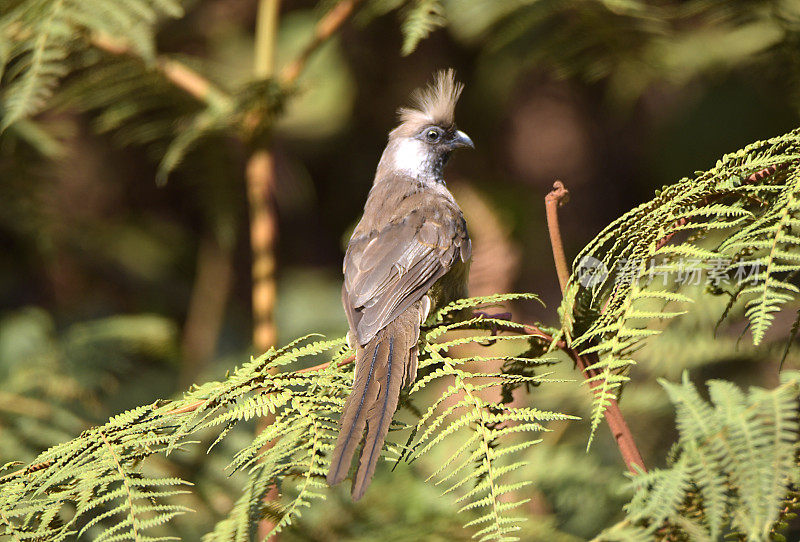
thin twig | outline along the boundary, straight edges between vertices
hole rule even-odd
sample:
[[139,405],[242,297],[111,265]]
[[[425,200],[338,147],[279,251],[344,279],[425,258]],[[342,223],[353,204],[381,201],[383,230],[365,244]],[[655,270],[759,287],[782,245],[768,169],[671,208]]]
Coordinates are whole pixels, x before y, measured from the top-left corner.
[[[198,100],[207,104],[222,106],[230,103],[231,99],[229,95],[215,85],[209,80],[191,68],[176,60],[160,54],[156,59],[156,68],[163,74],[166,79]],[[141,58],[126,44],[118,41],[109,36],[102,34],[94,34],[91,40],[92,45],[108,53],[120,56],[129,55],[137,58]]]
[[[326,362],[321,364],[306,368],[295,371],[293,373],[299,374],[318,371],[323,370],[329,367],[332,362]],[[355,355],[353,354],[337,362],[337,367],[342,367],[351,363],[355,362]]]
[[[561,238],[558,217],[558,206],[566,202],[568,192],[561,181],[556,181],[552,190],[545,199],[547,216],[547,223],[552,246],[552,250],[561,288],[563,293],[570,275]],[[635,474],[638,470],[646,470],[643,460],[625,419],[622,414],[616,399],[611,399],[608,406],[604,412],[604,416],[611,430],[627,468]],[[593,391],[601,384],[591,378],[597,376],[595,372],[588,368],[598,362],[596,353],[582,356],[576,350],[569,348],[566,344],[562,347],[559,343],[560,348],[567,352],[587,379]]]
[[[541,339],[549,343],[553,341],[553,336],[540,329],[538,326],[530,324],[522,324],[522,327],[526,335],[531,335]],[[493,327],[495,327],[499,330],[516,333],[519,333],[520,329],[514,325],[505,325],[500,322],[493,322]],[[566,348],[564,341],[559,341],[556,345],[561,349]]]
[[[192,412],[204,406],[210,400],[206,399],[207,400],[200,400],[178,408],[163,413],[163,415],[171,415],[182,414]],[[324,370],[329,367],[332,362],[326,362],[317,365],[295,371],[294,373],[299,374]],[[338,362],[337,367],[341,367],[353,362],[355,359],[355,355],[351,355]]]
[[280,0],[258,0],[254,50],[254,66],[253,75],[259,79],[266,79],[272,77],[274,70],[277,28]]
[[552,189],[545,198],[546,216],[556,270],[561,290],[565,290],[570,274],[565,255],[562,241],[558,219],[558,207],[566,203],[569,197],[569,193],[561,181],[557,180],[554,184]]
[[285,66],[281,73],[281,80],[284,85],[289,86],[293,85],[304,69],[311,55],[334,34],[351,15],[357,6],[362,0],[342,0],[327,12],[316,24],[313,37],[303,50],[292,62]]

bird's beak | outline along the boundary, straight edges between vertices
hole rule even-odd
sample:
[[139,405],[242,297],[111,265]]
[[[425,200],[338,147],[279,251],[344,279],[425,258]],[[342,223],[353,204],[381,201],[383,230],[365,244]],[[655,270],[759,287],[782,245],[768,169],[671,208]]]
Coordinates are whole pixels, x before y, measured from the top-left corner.
[[452,148],[461,148],[468,147],[474,149],[474,144],[470,137],[463,131],[457,130],[454,138],[452,142]]

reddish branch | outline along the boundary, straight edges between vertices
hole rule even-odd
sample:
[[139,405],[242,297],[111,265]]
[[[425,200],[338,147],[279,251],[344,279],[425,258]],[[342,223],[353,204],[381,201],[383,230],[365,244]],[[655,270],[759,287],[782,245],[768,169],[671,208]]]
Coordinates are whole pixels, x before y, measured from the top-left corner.
[[558,217],[558,207],[568,202],[569,194],[564,185],[559,179],[554,184],[550,193],[545,197],[546,215],[554,261],[561,290],[565,291],[570,274],[565,255],[562,242]]
[[[545,197],[547,223],[551,241],[553,254],[562,292],[565,290],[569,275],[569,271],[561,239],[558,217],[558,207],[567,201],[568,192],[561,181],[556,181],[551,192]],[[628,425],[622,414],[616,399],[612,399],[603,414],[611,430],[627,468],[634,473],[638,470],[646,470],[643,460]],[[566,344],[557,345],[571,356],[589,383],[593,391],[601,384],[597,381],[591,379],[598,374],[588,368],[598,362],[597,354],[591,354],[583,356]]]
[[[561,181],[556,181],[551,192],[545,197],[547,220],[556,268],[562,292],[565,288],[569,277],[569,272],[563,248],[558,220],[558,207],[567,201],[568,193]],[[616,400],[612,400],[604,414],[628,469],[632,472],[636,472],[635,467],[646,470],[640,453]],[[570,355],[587,379],[592,379],[598,376],[597,372],[588,368],[599,362],[596,353],[583,356],[563,343],[558,346]],[[780,169],[781,165],[772,165],[755,172],[745,179],[745,184],[753,184],[773,174]],[[678,231],[672,231],[656,242],[656,250],[664,246]],[[684,217],[673,224],[672,229],[679,228],[690,221]],[[725,195],[721,194],[707,197],[701,203],[705,205]],[[589,380],[590,388],[595,389],[601,384],[594,380]]]

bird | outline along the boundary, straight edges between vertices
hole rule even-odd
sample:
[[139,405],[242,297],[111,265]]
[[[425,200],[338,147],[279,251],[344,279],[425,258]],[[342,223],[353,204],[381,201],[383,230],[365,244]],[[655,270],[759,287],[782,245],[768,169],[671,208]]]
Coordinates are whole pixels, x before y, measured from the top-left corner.
[[355,351],[354,382],[341,414],[337,440],[333,451],[327,481],[332,486],[342,482],[349,473],[354,455],[363,438],[358,467],[352,484],[351,493],[354,502],[362,497],[371,481],[403,388],[416,380],[420,328],[432,311],[454,300],[466,297],[471,252],[471,243],[463,213],[445,184],[444,169],[453,150],[475,146],[469,136],[456,127],[453,114],[464,85],[456,81],[454,69],[437,71],[428,87],[418,89],[412,94],[413,106],[398,109],[399,125],[390,132],[360,219],[348,243],[343,262],[342,300],[349,327],[347,342]]

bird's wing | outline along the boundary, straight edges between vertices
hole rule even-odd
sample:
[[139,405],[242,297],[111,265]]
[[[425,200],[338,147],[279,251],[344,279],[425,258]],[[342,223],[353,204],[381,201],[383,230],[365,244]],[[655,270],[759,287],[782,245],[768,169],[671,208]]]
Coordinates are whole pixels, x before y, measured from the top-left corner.
[[344,261],[344,274],[343,299],[349,321],[359,343],[363,345],[373,338],[378,331],[384,327],[412,304],[422,298],[435,282],[450,269],[458,258],[467,261],[470,256],[469,240],[461,217],[451,220],[425,220],[420,212],[415,212],[399,221],[393,222],[382,228],[351,239]]

